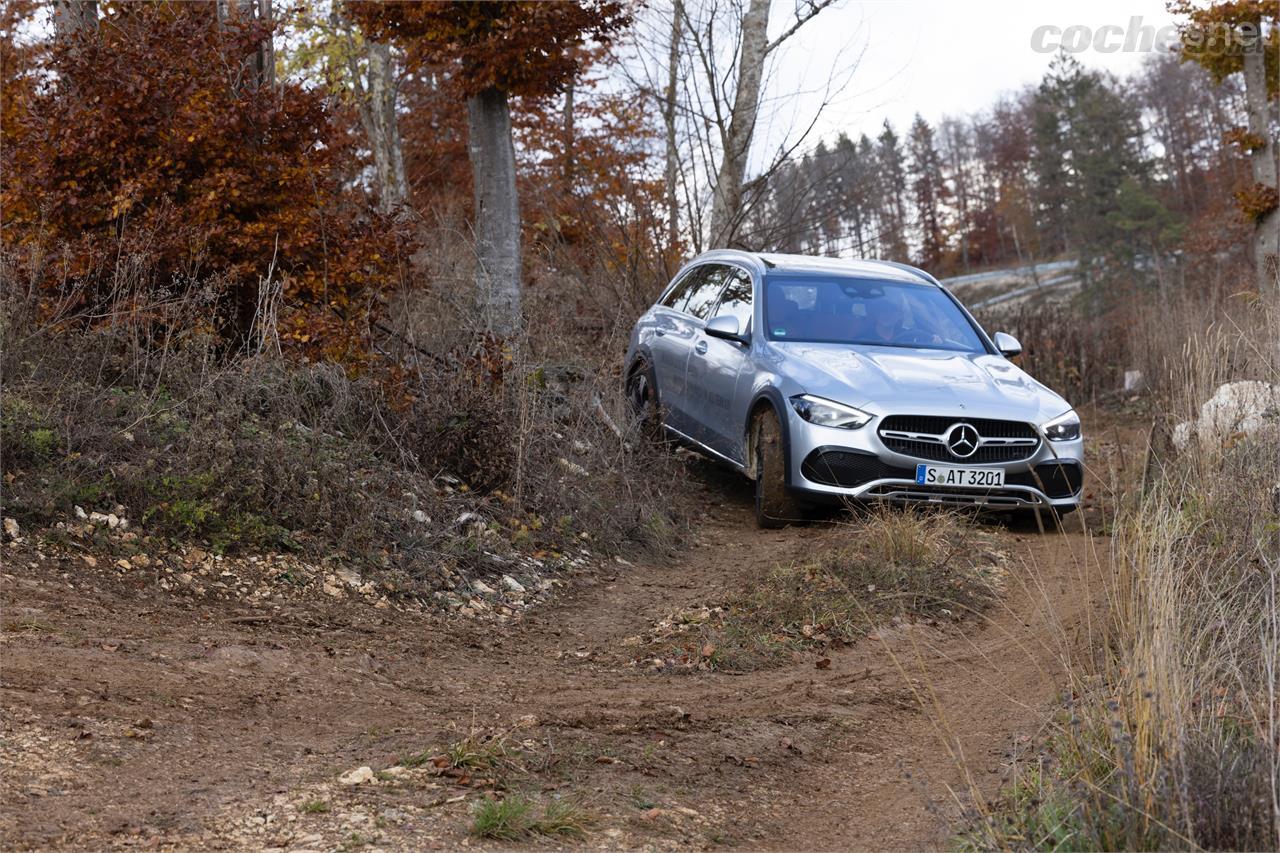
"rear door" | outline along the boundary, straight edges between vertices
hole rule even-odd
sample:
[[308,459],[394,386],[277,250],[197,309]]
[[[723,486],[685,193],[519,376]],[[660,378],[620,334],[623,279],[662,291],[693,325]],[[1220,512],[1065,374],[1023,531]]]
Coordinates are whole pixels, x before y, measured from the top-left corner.
[[[715,451],[738,463],[744,462],[741,418],[737,416],[737,397],[750,391],[750,347],[733,341],[709,337],[700,329],[695,338],[686,373],[686,396],[689,402],[690,416],[697,426],[696,439]],[[753,332],[753,282],[750,273],[737,266],[723,265],[717,275],[723,286],[717,305],[707,313],[704,322],[716,316],[728,315],[737,318],[740,334],[749,335]],[[746,392],[740,389],[744,375],[748,379]]]
[[653,366],[665,423],[683,433],[690,434],[691,423],[685,402],[685,371],[694,336],[700,329],[700,324],[685,311],[691,296],[703,291],[709,269],[708,265],[700,265],[687,271],[680,277],[653,311],[654,335],[649,342],[654,362]]

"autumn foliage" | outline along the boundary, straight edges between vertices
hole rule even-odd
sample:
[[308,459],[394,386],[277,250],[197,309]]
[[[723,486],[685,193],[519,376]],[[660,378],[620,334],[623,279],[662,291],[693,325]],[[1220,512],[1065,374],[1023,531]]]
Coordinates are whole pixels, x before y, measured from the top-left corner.
[[[355,360],[364,352],[368,318],[395,274],[404,241],[390,223],[379,220],[350,179],[356,166],[351,142],[332,119],[320,94],[293,84],[259,85],[249,58],[270,30],[263,22],[217,22],[211,4],[109,4],[98,30],[55,42],[21,68],[5,66],[1,203],[4,244],[34,260],[48,308],[72,319],[107,313],[122,300],[144,301],[158,294],[213,287],[213,312],[206,322],[232,344],[242,340],[252,324],[267,276],[280,291],[279,329],[283,342],[316,357]],[[119,266],[144,258],[143,292],[119,290]]]
[[630,20],[624,5],[613,0],[593,0],[589,2],[539,2],[535,0],[516,2],[407,2],[385,3],[360,0],[345,5],[372,38],[392,40],[405,47],[416,64],[450,69],[449,80],[464,96],[492,88],[514,95],[541,95],[556,92],[579,71],[579,49],[588,41],[606,42],[610,36]]

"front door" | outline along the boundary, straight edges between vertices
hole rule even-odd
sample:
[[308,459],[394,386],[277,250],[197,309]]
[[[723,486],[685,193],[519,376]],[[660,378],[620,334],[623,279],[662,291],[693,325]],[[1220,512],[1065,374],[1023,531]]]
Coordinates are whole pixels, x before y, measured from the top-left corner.
[[687,362],[697,334],[701,331],[702,323],[687,312],[691,297],[696,296],[706,288],[708,273],[712,271],[708,265],[702,265],[685,272],[654,312],[654,334],[650,341],[650,349],[653,354],[655,379],[664,422],[672,428],[688,435],[693,427],[686,399],[685,386]]
[[[749,381],[750,346],[737,342],[709,337],[699,328],[689,358],[685,384],[690,416],[697,429],[693,437],[713,450],[736,462],[744,462],[742,426],[736,412],[735,400],[741,392],[739,388],[744,377]],[[740,333],[750,336],[752,329],[753,284],[749,272],[737,267],[724,266],[722,275],[725,285],[718,303],[707,317],[728,315],[737,318]]]

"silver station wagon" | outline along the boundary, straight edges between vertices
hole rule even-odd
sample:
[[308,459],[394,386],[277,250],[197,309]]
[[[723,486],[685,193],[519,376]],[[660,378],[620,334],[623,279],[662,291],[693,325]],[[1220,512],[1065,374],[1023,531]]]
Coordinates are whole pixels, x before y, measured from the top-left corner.
[[625,390],[636,413],[655,434],[664,433],[743,472],[754,484],[758,524],[771,528],[801,518],[806,503],[886,501],[979,506],[988,510],[1047,511],[1054,518],[1078,507],[1083,483],[1083,444],[1079,417],[1062,397],[1036,381],[1010,360],[1022,351],[1016,339],[1001,332],[990,338],[958,300],[928,273],[902,264],[719,250],[701,255],[685,266],[633,328],[625,366]]

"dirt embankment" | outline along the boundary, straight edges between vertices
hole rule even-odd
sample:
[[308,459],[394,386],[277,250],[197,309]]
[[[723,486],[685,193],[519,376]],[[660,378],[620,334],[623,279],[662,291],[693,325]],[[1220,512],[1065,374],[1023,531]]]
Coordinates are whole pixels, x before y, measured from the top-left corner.
[[[971,788],[993,793],[1013,753],[1035,735],[1055,701],[1061,657],[1081,647],[1089,629],[1105,550],[1071,521],[1063,533],[993,527],[1013,566],[1005,596],[983,616],[957,624],[897,623],[847,647],[797,654],[781,666],[740,674],[711,671],[658,671],[636,664],[628,640],[674,614],[716,604],[749,572],[789,561],[857,532],[857,527],[826,524],[771,532],[755,530],[744,486],[710,476],[708,516],[693,547],[668,564],[606,566],[583,573],[555,600],[506,625],[389,611],[351,602],[287,609],[269,620],[239,620],[233,608],[85,577],[77,560],[35,565],[21,548],[3,552],[3,781],[0,785],[0,837],[8,848],[147,846],[315,849],[455,847],[490,843],[467,835],[475,800],[518,789],[541,801],[569,798],[590,818],[585,844],[828,849],[915,848],[945,843],[948,825]],[[533,839],[535,846],[577,843],[559,837]]]

